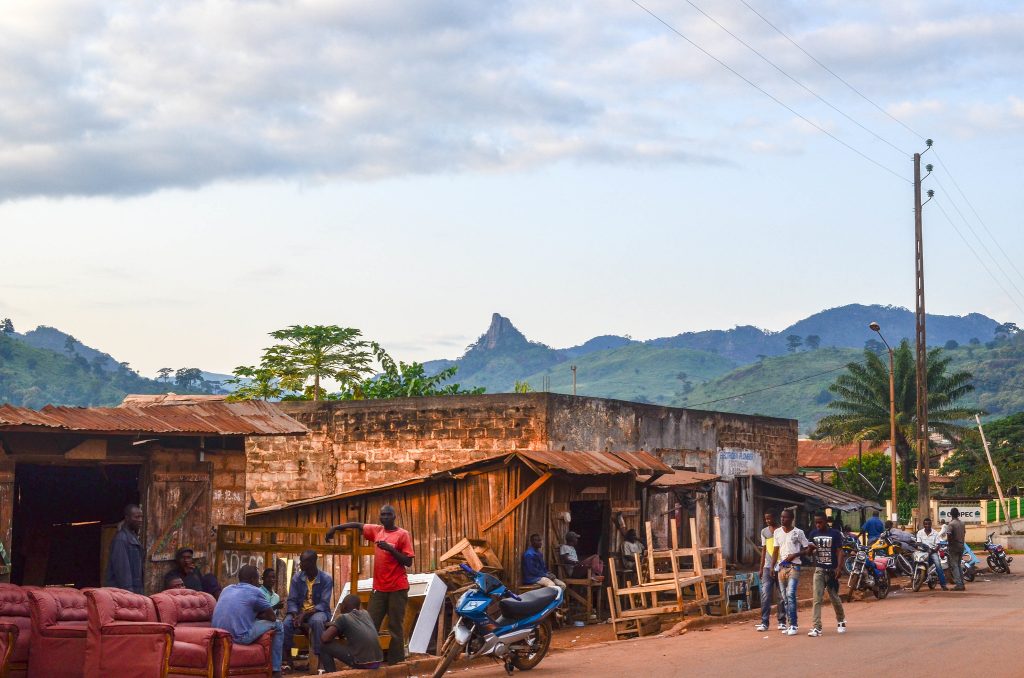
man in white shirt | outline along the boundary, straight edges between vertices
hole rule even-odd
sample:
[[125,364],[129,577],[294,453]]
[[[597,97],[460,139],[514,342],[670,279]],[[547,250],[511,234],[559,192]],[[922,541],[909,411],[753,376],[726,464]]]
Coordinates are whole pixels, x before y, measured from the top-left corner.
[[761,579],[761,623],[755,627],[755,631],[762,632],[767,631],[773,597],[778,597],[777,613],[778,629],[782,631],[786,630],[785,606],[778,588],[777,574],[774,568],[774,532],[778,527],[775,516],[772,512],[765,512],[764,517],[765,526],[761,532],[761,540],[762,550],[760,575]]
[[782,526],[775,530],[773,536],[775,544],[773,556],[774,568],[778,575],[779,586],[782,590],[782,600],[784,601],[789,625],[783,634],[793,636],[798,635],[797,604],[797,589],[799,581],[801,566],[799,558],[803,555],[810,555],[813,546],[801,529],[794,527],[794,511],[788,508],[783,510],[781,517]]
[[[932,529],[932,522],[930,518],[923,519],[923,529],[918,531],[916,537],[918,541],[934,549],[937,548],[938,543],[942,538],[941,533]],[[937,574],[942,590],[948,590],[944,572],[939,554],[936,551],[931,553],[929,561],[935,565]]]

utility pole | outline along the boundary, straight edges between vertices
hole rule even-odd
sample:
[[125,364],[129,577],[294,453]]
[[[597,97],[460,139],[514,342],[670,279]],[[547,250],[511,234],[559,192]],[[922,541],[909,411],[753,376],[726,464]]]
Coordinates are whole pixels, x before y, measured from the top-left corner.
[[1008,534],[1014,534],[1013,525],[1009,513],[1009,506],[1002,493],[1000,477],[997,469],[992,459],[986,437],[978,413],[975,417],[987,459],[997,491],[1000,505],[1008,530]]
[[[918,452],[917,467],[918,489],[918,520],[930,516],[929,487],[929,469],[930,465],[928,413],[926,324],[923,245],[922,200],[921,152],[913,155],[914,171],[915,262],[916,276],[915,338],[916,352],[916,433]],[[925,152],[931,148],[933,142],[928,138]],[[928,165],[926,169],[930,175],[933,166]],[[929,191],[929,200],[934,192]]]
[[575,396],[577,393],[577,378],[576,380],[577,366],[575,365],[571,365],[572,376],[573,384],[573,395]]

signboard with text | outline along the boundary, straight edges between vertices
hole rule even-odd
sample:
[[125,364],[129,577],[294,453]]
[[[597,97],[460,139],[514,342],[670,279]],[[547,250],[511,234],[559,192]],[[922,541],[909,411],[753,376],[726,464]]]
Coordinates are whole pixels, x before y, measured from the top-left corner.
[[947,522],[951,519],[949,513],[950,509],[957,508],[960,514],[959,518],[962,523],[981,523],[983,518],[982,510],[978,504],[971,505],[940,505],[938,508],[938,520]]

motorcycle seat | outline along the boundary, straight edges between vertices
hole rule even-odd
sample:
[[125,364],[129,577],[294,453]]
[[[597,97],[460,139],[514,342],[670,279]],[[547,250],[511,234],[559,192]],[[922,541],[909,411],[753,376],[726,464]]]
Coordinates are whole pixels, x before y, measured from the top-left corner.
[[526,592],[520,595],[520,601],[509,598],[502,599],[499,604],[502,616],[511,619],[523,619],[531,616],[541,611],[557,598],[559,591],[553,587],[544,587],[539,589]]

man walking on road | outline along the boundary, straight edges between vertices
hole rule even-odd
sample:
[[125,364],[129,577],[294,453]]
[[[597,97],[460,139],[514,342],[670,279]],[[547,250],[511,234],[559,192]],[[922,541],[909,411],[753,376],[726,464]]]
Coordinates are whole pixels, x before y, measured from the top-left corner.
[[798,559],[803,555],[810,555],[811,545],[802,530],[794,526],[794,511],[787,508],[781,514],[782,526],[775,530],[773,535],[775,543],[773,551],[774,568],[778,575],[779,584],[783,594],[789,625],[783,633],[794,637],[798,632],[797,609],[797,589],[799,581],[801,566]]
[[778,527],[774,514],[767,511],[764,515],[765,526],[761,532],[761,543],[762,547],[760,577],[761,575],[761,623],[755,627],[755,631],[762,632],[767,631],[773,597],[778,597],[777,612],[778,630],[782,631],[786,630],[785,604],[778,586],[778,581],[774,566],[774,532]]
[[815,566],[813,582],[812,630],[807,634],[811,637],[822,636],[821,606],[826,589],[837,620],[837,633],[845,633],[846,629],[845,613],[839,593],[839,581],[836,574],[841,569],[843,557],[842,544],[843,537],[842,533],[828,526],[826,517],[822,512],[814,517],[815,528],[809,535],[814,550]]
[[391,639],[387,654],[388,664],[393,665],[403,661],[405,657],[404,623],[406,606],[408,601],[409,585],[406,568],[412,565],[414,553],[410,534],[395,525],[396,515],[393,506],[385,505],[380,509],[380,525],[349,522],[333,527],[327,532],[326,539],[331,540],[335,532],[345,529],[359,529],[364,538],[376,544],[373,565],[373,589],[367,610],[376,628],[379,629],[384,617],[388,616]]
[[947,558],[955,591],[961,591],[965,590],[962,574],[962,560],[965,548],[965,526],[959,519],[959,510],[954,507],[949,511],[950,519],[945,529],[948,546]]

